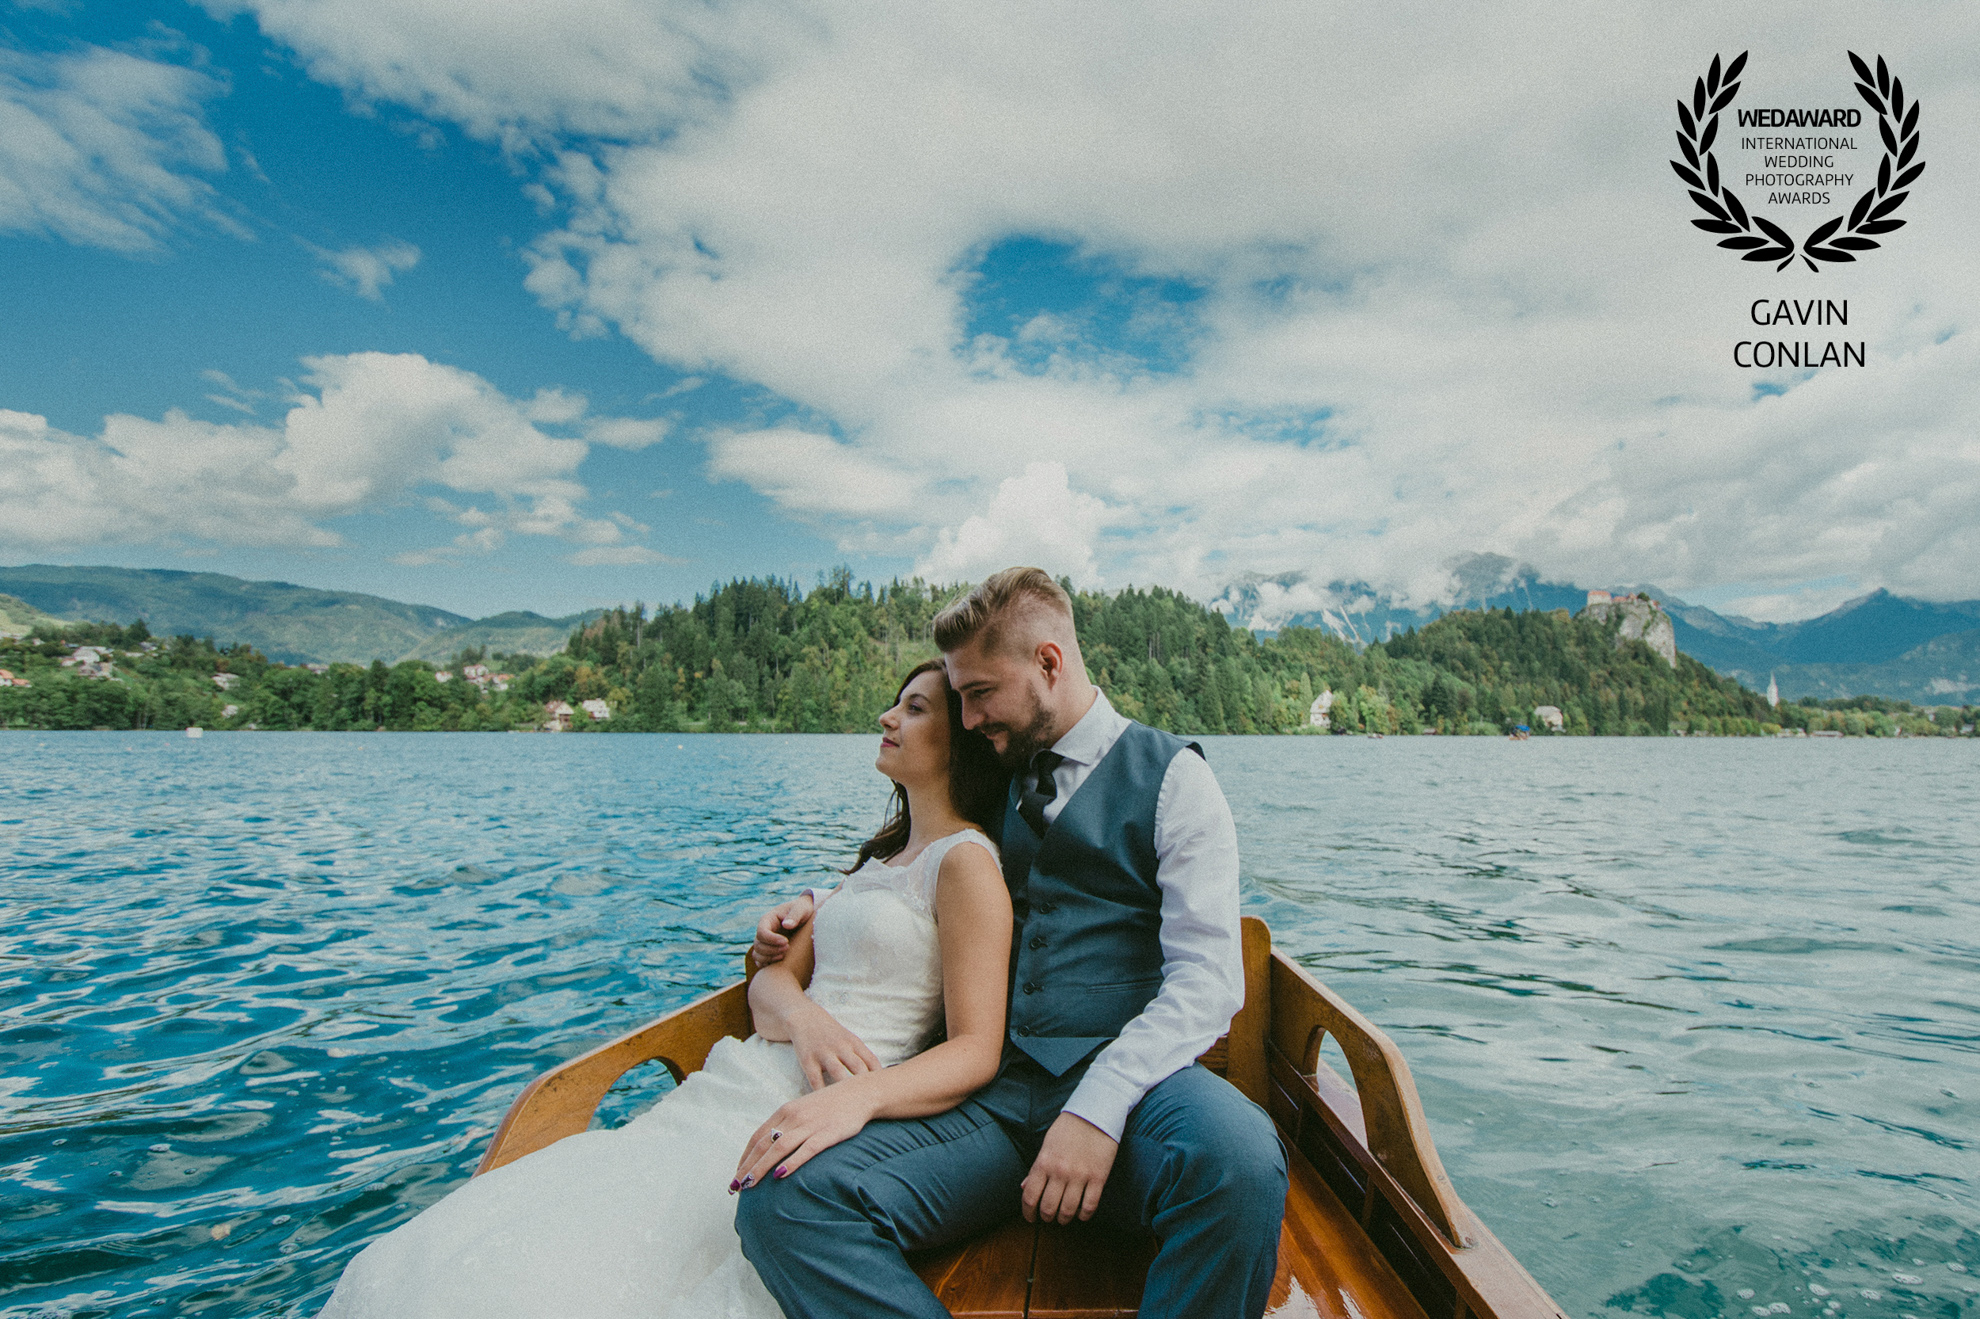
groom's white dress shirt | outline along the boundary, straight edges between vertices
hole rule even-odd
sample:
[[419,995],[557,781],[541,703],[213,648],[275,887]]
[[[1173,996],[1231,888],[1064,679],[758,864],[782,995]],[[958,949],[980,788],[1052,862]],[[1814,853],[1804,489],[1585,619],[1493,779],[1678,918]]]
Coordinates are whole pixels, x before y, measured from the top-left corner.
[[[1131,1110],[1153,1086],[1190,1064],[1226,1031],[1245,997],[1240,928],[1238,851],[1233,818],[1215,777],[1203,758],[1185,749],[1169,763],[1158,797],[1154,819],[1164,983],[1155,998],[1096,1056],[1064,1108],[1119,1141]],[[1065,758],[1052,773],[1056,796],[1042,808],[1049,825],[1130,724],[1100,692],[1088,712],[1049,749]]]

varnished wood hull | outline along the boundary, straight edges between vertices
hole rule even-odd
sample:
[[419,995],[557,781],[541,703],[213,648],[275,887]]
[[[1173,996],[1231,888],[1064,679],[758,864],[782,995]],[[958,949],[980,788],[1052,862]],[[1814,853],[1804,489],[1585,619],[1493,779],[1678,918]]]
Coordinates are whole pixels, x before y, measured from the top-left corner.
[[[1283,1304],[1296,1285],[1328,1319],[1567,1319],[1546,1293],[1457,1197],[1436,1155],[1407,1066],[1393,1042],[1284,955],[1273,950],[1264,922],[1245,918],[1247,998],[1228,1035],[1200,1060],[1266,1109],[1286,1146],[1290,1185],[1272,1305]],[[955,1315],[1002,1319],[1096,1319],[1136,1315],[1153,1242],[1107,1235],[1089,1226],[1038,1227],[1015,1220],[994,1232],[914,1259],[921,1276]],[[660,1059],[678,1080],[701,1066],[716,1040],[751,1031],[745,985],[738,982],[532,1080],[511,1106],[477,1172],[485,1172],[588,1127],[600,1098],[629,1067]],[[1353,1075],[1344,1079],[1319,1058],[1329,1035],[1340,1045]]]

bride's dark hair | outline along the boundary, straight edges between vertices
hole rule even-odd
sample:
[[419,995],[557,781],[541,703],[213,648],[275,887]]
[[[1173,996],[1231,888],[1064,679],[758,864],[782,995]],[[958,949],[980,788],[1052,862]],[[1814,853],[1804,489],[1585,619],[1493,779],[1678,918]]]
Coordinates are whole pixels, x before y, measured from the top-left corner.
[[[896,695],[896,704],[910,683],[924,673],[934,672],[942,675],[950,732],[949,789],[951,803],[960,815],[995,836],[1005,811],[1010,777],[987,738],[963,726],[961,696],[948,685],[945,666],[938,658],[916,666],[904,678]],[[862,844],[855,862],[844,873],[853,873],[871,857],[886,861],[905,849],[911,832],[911,819],[907,791],[897,782],[881,829]]]

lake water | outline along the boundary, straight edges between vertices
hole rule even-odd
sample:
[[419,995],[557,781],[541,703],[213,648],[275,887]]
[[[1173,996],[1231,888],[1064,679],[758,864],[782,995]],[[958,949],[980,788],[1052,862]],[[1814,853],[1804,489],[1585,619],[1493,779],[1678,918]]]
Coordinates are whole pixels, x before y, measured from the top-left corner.
[[[466,1178],[515,1091],[551,1064],[732,978],[759,910],[847,860],[884,801],[868,737],[0,734],[0,1315],[312,1314],[353,1252]],[[1442,1156],[1459,1192],[1571,1314],[1959,1319],[1980,1310],[1980,813],[1980,745],[1966,741],[1230,739],[1206,744],[1240,822],[1246,909],[1271,921],[1277,941],[1395,1037],[1410,1061]],[[610,1121],[645,1101],[631,1085],[608,1101]]]

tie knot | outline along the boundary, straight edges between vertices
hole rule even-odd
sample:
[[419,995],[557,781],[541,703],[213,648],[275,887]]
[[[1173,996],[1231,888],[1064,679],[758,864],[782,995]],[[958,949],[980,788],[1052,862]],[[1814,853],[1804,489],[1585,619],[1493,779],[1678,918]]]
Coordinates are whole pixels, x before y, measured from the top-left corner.
[[1019,814],[1037,835],[1043,836],[1048,826],[1043,809],[1056,798],[1056,786],[1052,773],[1065,757],[1049,750],[1041,750],[1034,755],[1031,762],[1033,777],[1030,786],[1019,780]]

